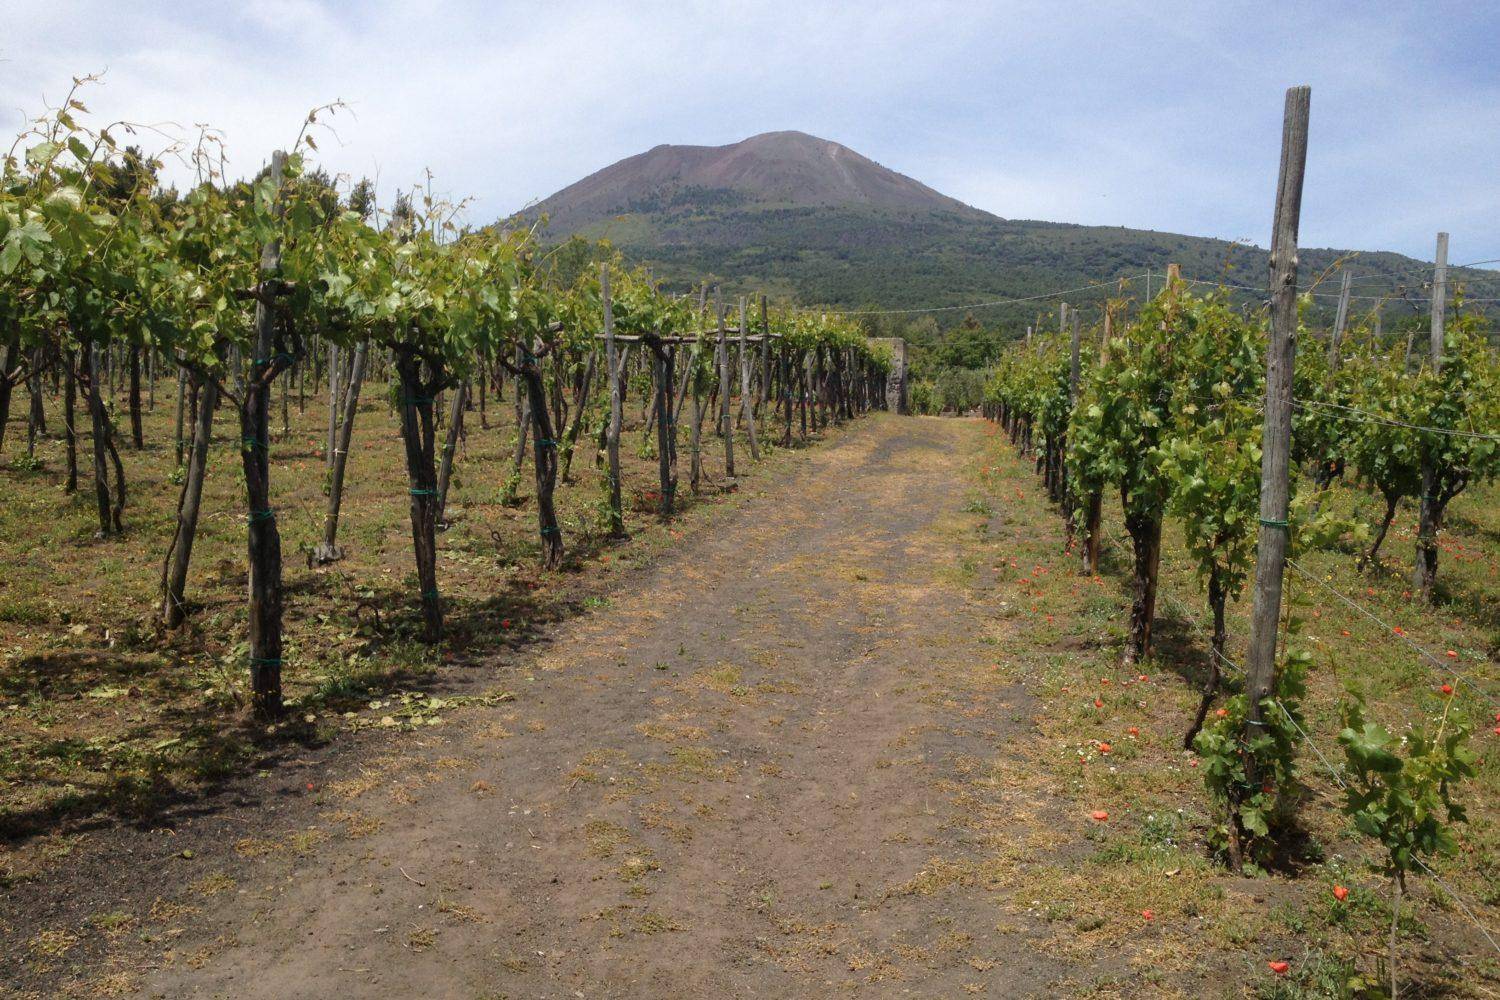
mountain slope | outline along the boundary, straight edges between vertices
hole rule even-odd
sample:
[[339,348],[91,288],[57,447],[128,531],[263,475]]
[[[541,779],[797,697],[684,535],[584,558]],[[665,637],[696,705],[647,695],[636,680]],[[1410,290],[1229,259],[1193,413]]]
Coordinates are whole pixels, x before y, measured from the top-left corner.
[[[837,306],[905,309],[956,306],[992,299],[1022,297],[1139,275],[1150,269],[1160,276],[1170,262],[1180,264],[1186,277],[1265,287],[1266,251],[1222,240],[1135,229],[1004,219],[965,205],[840,145],[798,132],[774,132],[720,147],[660,146],[592,174],[522,213],[527,220],[546,214],[548,239],[558,240],[576,233],[609,239],[631,259],[648,264],[667,282],[686,284],[710,275],[733,291],[767,290],[805,302]],[[1429,266],[1398,253],[1361,253],[1348,265],[1372,293],[1403,285],[1419,294]],[[1053,300],[989,306],[975,315],[986,323],[1033,323],[1038,314],[1056,308]],[[1304,249],[1300,255],[1305,288],[1348,251]],[[1389,319],[1416,314],[1419,309],[1398,300],[1385,308]],[[1074,303],[1104,298],[1102,287],[1068,296]],[[1319,304],[1330,312],[1336,285],[1330,281]],[[945,326],[964,317],[957,310],[935,316]],[[1457,273],[1455,278],[1496,278],[1494,272]],[[1374,306],[1374,299],[1355,301],[1355,313]]]

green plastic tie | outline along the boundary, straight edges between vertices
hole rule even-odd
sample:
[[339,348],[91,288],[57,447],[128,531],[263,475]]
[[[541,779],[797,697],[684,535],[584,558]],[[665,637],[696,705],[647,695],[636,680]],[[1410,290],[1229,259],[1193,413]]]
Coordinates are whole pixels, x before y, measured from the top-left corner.
[[252,510],[249,515],[251,523],[274,518],[274,511],[270,508],[262,510]]
[[421,594],[425,598],[436,600],[440,598],[439,592],[435,589],[425,591]]
[[251,663],[255,663],[271,665],[272,664],[279,665],[283,663],[282,658],[262,658],[253,656],[249,658]]
[[421,496],[425,495],[429,496],[436,495],[437,491],[434,489],[410,489],[410,494],[414,496]]
[[1262,518],[1258,520],[1261,525],[1274,528],[1289,529],[1289,522],[1286,520],[1278,520]]
[[560,534],[560,529],[556,527],[544,527],[540,529],[543,535],[552,534]]
[[268,449],[270,445],[266,442],[253,437],[242,438],[242,442],[245,447],[258,447]]

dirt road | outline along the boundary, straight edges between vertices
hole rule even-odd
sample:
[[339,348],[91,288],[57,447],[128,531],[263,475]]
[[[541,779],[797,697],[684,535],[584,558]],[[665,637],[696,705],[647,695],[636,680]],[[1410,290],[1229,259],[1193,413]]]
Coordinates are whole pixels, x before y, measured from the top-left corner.
[[984,425],[978,421],[882,418],[865,421],[829,447],[811,452],[800,470],[666,556],[643,586],[574,624],[539,659],[505,681],[516,701],[460,713],[446,726],[412,735],[353,776],[321,789],[317,822],[238,844],[239,869],[199,876],[196,902],[168,930],[169,952],[140,983],[140,995],[251,997],[810,997],[862,991],[891,996],[1042,995],[1064,970],[1027,947],[1025,932],[997,925],[996,893],[972,874],[984,853],[977,816],[991,844],[1006,815],[1036,826],[1035,804],[1011,800],[986,766],[1028,722],[1025,692],[989,676],[1004,628],[962,583],[966,467],[978,460]]

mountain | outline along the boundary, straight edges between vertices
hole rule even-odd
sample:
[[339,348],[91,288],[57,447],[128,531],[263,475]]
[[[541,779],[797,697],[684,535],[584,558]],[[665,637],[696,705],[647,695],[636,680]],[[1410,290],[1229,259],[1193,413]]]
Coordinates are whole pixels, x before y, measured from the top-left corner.
[[565,188],[533,208],[529,214],[546,213],[555,232],[576,232],[622,214],[665,214],[706,209],[831,206],[900,212],[974,214],[978,211],[883,166],[842,145],[796,131],[764,133],[730,145],[716,147],[662,145],[620,161]]
[[[649,264],[664,281],[684,287],[705,277],[722,282],[727,292],[767,291],[801,301],[845,308],[921,309],[1031,296],[1139,275],[1150,269],[1160,279],[1170,262],[1180,264],[1185,277],[1263,288],[1266,282],[1266,251],[1218,239],[1134,229],[1005,219],[966,205],[835,142],[794,131],[764,133],[726,146],[661,145],[592,174],[519,213],[516,219],[529,222],[546,215],[545,239],[556,243],[573,234],[607,238],[631,260]],[[1347,264],[1360,280],[1360,292],[1404,287],[1419,297],[1431,266],[1393,252],[1361,253]],[[1056,308],[1055,298],[976,309],[978,320],[1016,327]],[[1303,248],[1300,272],[1304,289],[1349,251]],[[1386,323],[1420,314],[1420,305],[1396,300],[1384,306]],[[1319,312],[1331,314],[1337,279],[1320,287]],[[1065,296],[1075,303],[1102,300],[1102,287]],[[964,309],[934,314],[942,327],[962,320]],[[1454,271],[1455,279],[1496,279],[1495,272]],[[1374,299],[1356,299],[1355,314],[1372,307]]]

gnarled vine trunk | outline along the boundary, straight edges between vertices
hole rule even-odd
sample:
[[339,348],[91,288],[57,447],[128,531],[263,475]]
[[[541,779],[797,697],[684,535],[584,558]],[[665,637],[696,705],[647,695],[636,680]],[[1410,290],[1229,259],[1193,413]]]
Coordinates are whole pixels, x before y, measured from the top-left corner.
[[434,449],[433,394],[441,383],[442,371],[435,371],[425,380],[422,375],[423,360],[415,350],[405,345],[395,345],[395,360],[401,391],[401,423],[409,484],[410,516],[423,619],[423,640],[431,644],[441,641],[443,618],[436,576],[437,487]]
[[1219,685],[1221,676],[1220,665],[1223,659],[1227,635],[1225,620],[1226,591],[1223,585],[1223,571],[1216,565],[1210,572],[1208,582],[1208,600],[1213,616],[1213,630],[1208,670],[1198,709],[1184,739],[1184,748],[1190,750],[1197,735],[1200,732]]
[[1162,529],[1162,517],[1145,514],[1127,514],[1125,521],[1127,531],[1131,536],[1134,555],[1134,566],[1132,582],[1132,600],[1129,629],[1122,657],[1122,665],[1133,664],[1150,654],[1156,600]]
[[217,402],[217,386],[212,379],[199,377],[195,382],[193,393],[196,403],[196,415],[191,443],[187,456],[187,469],[179,500],[176,531],[163,564],[160,617],[163,626],[170,629],[179,626],[186,617],[185,588],[200,513],[202,490],[211,440],[213,417]]
[[545,568],[554,569],[561,565],[564,554],[562,535],[555,508],[554,496],[558,470],[558,450],[546,398],[546,391],[541,371],[535,358],[528,356],[520,369],[520,381],[527,395],[534,431],[533,444],[538,522],[541,541],[542,561]]
[[436,519],[439,524],[446,524],[446,504],[452,473],[454,459],[458,443],[463,434],[463,417],[469,389],[469,381],[462,381],[455,390],[449,411],[449,421],[439,467],[437,484]]

